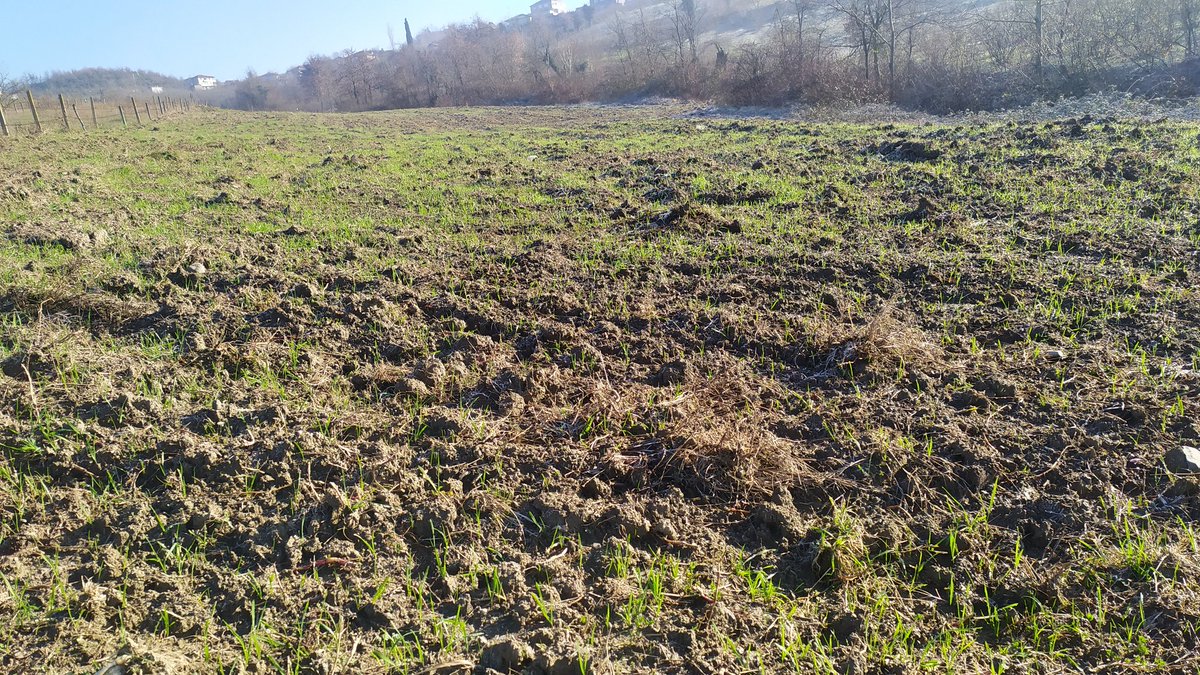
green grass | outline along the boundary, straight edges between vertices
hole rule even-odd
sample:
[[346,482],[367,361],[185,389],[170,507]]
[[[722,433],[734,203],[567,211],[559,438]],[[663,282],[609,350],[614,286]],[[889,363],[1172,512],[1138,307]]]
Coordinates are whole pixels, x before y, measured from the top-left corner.
[[[118,655],[132,668],[187,662],[204,671],[415,673],[457,668],[594,673],[690,669],[748,672],[1043,672],[1180,670],[1198,637],[1195,478],[1170,475],[1161,457],[1178,444],[1197,444],[1199,128],[1185,123],[1090,122],[1078,138],[1063,124],[859,125],[670,118],[670,109],[534,109],[428,111],[342,116],[199,112],[144,127],[0,141],[0,615],[0,661],[24,668],[91,672]],[[942,153],[931,161],[895,161],[875,152],[883,142],[919,141]]]

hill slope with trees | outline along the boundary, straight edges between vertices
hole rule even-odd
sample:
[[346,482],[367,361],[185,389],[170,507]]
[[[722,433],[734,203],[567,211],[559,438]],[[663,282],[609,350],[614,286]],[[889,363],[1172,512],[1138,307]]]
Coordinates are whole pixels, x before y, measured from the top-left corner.
[[1200,0],[1012,0],[990,1],[938,0],[632,0],[624,6],[588,7],[554,17],[497,24],[477,20],[422,34],[395,49],[316,56],[284,74],[250,78],[225,88],[217,102],[239,108],[348,111],[411,107],[523,103],[532,104],[630,100],[658,96],[713,100],[745,105],[879,101],[935,112],[1013,107],[1039,100],[1116,90],[1151,96],[1194,96],[1200,88],[1200,63],[1197,59]]

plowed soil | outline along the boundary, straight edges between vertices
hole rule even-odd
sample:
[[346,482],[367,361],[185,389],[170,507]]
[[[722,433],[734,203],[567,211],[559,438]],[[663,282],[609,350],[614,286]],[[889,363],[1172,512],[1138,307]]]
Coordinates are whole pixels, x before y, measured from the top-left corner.
[[1199,483],[1182,447],[1200,445],[1200,125],[1087,118],[1022,124],[823,125],[761,120],[679,120],[653,109],[446,110],[345,116],[199,112],[135,129],[0,140],[0,662],[7,672],[149,673],[1114,672],[1196,672],[1200,622]]

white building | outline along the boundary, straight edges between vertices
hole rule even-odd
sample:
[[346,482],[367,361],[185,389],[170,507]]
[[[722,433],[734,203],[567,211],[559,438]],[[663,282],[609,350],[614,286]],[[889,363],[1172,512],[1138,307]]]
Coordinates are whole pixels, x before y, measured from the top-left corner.
[[164,89],[162,86],[150,86],[150,92],[154,94],[159,94],[163,93]]
[[567,12],[565,0],[540,0],[531,6],[530,11],[531,16],[535,19],[555,16]]
[[187,80],[187,84],[194,90],[205,90],[214,88],[217,86],[218,82],[215,77],[207,75],[198,75]]
[[501,22],[500,27],[507,29],[513,29],[529,25],[532,19],[530,15],[526,14],[521,14],[523,15],[516,16]]

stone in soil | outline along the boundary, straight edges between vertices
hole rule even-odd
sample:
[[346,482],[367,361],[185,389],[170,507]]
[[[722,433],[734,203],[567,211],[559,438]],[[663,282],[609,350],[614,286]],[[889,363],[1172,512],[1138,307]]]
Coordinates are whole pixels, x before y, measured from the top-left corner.
[[1168,469],[1174,473],[1200,473],[1200,449],[1188,446],[1180,446],[1168,452],[1165,457],[1165,462]]

